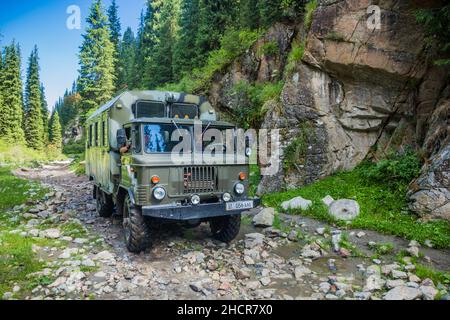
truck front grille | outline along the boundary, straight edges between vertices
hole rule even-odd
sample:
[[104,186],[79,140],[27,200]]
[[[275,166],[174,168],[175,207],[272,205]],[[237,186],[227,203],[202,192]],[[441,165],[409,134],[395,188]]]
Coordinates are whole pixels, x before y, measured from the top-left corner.
[[211,166],[195,166],[193,167],[187,167],[183,168],[183,188],[184,194],[201,193],[215,192],[218,188],[218,171],[217,167]]

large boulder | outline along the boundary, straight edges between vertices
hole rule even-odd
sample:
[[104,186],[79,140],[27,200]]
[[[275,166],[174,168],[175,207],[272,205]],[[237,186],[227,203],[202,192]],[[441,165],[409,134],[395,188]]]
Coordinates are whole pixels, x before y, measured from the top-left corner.
[[310,200],[304,199],[303,197],[299,196],[288,201],[284,201],[281,205],[281,207],[285,210],[293,210],[298,209],[305,210],[309,209],[312,205],[312,201]]
[[430,164],[425,166],[420,177],[413,183],[409,195],[410,202],[409,205],[410,209],[422,217],[434,219],[443,219],[450,220],[450,144],[447,144],[442,150],[431,159]]

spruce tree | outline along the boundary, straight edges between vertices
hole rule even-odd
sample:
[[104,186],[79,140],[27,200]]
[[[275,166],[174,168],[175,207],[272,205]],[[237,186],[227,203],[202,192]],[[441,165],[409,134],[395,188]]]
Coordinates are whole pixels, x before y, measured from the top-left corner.
[[48,132],[49,130],[49,115],[48,106],[45,95],[45,89],[43,84],[41,83],[40,89],[41,95],[41,110],[43,126],[43,139],[44,145],[48,144],[49,140]]
[[154,54],[155,45],[157,40],[155,21],[157,16],[160,15],[160,10],[162,6],[162,0],[147,0],[146,11],[142,21],[141,30],[138,49],[138,55],[135,67],[140,70],[140,80],[139,87],[143,89],[150,89],[154,84],[151,79],[150,71],[153,63],[152,57]]
[[57,110],[55,109],[52,114],[50,122],[50,143],[58,148],[58,149],[62,149],[62,130],[59,115]]
[[260,0],[258,5],[259,9],[259,14],[261,18],[261,22],[263,26],[268,27],[270,26],[281,19],[283,15],[282,4],[283,6],[283,0],[268,0],[262,1]]
[[28,63],[27,76],[25,92],[25,111],[24,127],[26,142],[28,147],[38,150],[42,150],[44,145],[44,130],[42,114],[42,109],[41,86],[39,74],[39,60],[37,47],[35,46],[29,58]]
[[16,143],[24,143],[24,133],[22,128],[23,120],[23,92],[21,76],[21,58],[19,45],[13,41],[11,45],[5,47],[4,52],[2,71],[0,75],[1,80],[0,82],[3,101],[0,111],[0,137],[6,140]]
[[112,98],[115,90],[114,85],[115,80],[114,69],[114,46],[110,39],[110,34],[107,19],[103,11],[102,0],[95,0],[90,9],[90,13],[87,19],[87,28],[83,38],[83,42],[81,47],[79,56],[80,60],[80,77],[78,82],[81,95],[83,99],[83,108],[85,113],[94,110]]
[[179,12],[179,0],[170,1],[158,0],[153,2],[153,10],[158,13],[155,20],[154,20],[152,33],[155,35],[153,49],[151,54],[145,57],[145,68],[146,72],[144,78],[144,85],[148,88],[154,88],[160,85],[174,81],[172,59],[177,27],[176,23]]
[[[140,22],[136,38],[134,62],[133,63],[133,72],[132,81],[130,87],[136,89],[142,87],[142,80],[144,72],[143,65],[144,67],[144,52],[143,54],[144,46],[144,36],[145,20],[145,16],[144,11],[141,11],[140,18]],[[149,8],[147,2],[147,7],[146,11],[151,10],[151,5]]]
[[196,37],[196,49],[198,53],[198,57],[196,63],[198,65],[204,64],[210,51],[220,48],[220,40],[225,30],[230,27],[233,26],[236,19],[236,4],[234,0],[223,0],[219,1],[213,0],[200,0],[200,10],[198,31]]
[[115,0],[113,0],[108,10],[108,18],[110,33],[110,39],[114,46],[115,51],[114,54],[115,62],[115,66],[116,84],[115,82],[116,89],[120,89],[119,86],[119,78],[117,77],[120,71],[120,66],[121,68],[119,57],[120,52],[120,48],[121,28],[120,19],[118,15],[118,7]]
[[174,75],[177,81],[182,77],[182,75],[190,71],[195,67],[196,67],[195,62],[197,54],[196,46],[196,37],[198,30],[199,8],[199,0],[183,0],[181,3],[181,12],[179,26],[178,39],[175,44],[174,48],[173,63]]
[[133,32],[131,28],[127,28],[124,34],[121,44],[119,60],[120,60],[120,66],[118,80],[119,89],[128,88],[133,90],[134,65],[136,53],[136,40]]
[[262,0],[242,0],[239,5],[240,13],[240,24],[241,28],[254,30],[260,27],[260,16],[258,11],[259,9],[258,3]]

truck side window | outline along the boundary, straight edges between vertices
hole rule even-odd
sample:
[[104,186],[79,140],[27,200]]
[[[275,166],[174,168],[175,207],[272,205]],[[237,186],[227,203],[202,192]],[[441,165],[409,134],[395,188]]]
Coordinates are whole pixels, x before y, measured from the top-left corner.
[[106,128],[106,121],[102,121],[102,146],[106,146],[107,135]]
[[95,125],[95,146],[99,146],[99,141],[98,126],[98,122],[96,122]]
[[92,140],[93,136],[92,133],[93,129],[93,125],[91,124],[89,127],[89,132],[88,143],[88,147],[91,148],[92,146]]

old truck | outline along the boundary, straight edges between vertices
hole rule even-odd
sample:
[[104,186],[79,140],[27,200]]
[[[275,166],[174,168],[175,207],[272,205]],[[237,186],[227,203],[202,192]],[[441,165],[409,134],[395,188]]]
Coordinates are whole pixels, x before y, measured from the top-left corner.
[[[207,147],[208,143],[204,141],[197,143],[194,138],[188,143],[185,138],[194,135],[195,126],[200,127],[201,137],[207,131],[213,129],[220,133],[231,132],[236,128],[230,123],[218,121],[216,113],[207,99],[199,96],[171,92],[149,91],[127,91],[107,103],[92,114],[86,121],[86,173],[94,185],[93,195],[96,200],[98,216],[109,217],[115,214],[123,217],[124,236],[127,248],[132,252],[142,252],[152,244],[155,227],[166,222],[178,223],[190,227],[196,227],[205,222],[209,223],[213,237],[224,242],[232,241],[239,233],[242,212],[258,205],[260,199],[248,197],[249,183],[249,170],[248,157],[252,148],[245,147],[245,156],[239,160],[229,149],[224,156],[235,160],[218,163],[208,161],[202,147]],[[178,155],[177,146],[182,140],[189,148],[183,154],[185,162],[174,161],[174,154]],[[226,148],[219,140],[212,139],[209,145],[221,143],[220,147]]]

